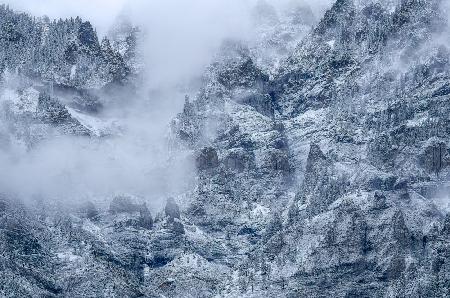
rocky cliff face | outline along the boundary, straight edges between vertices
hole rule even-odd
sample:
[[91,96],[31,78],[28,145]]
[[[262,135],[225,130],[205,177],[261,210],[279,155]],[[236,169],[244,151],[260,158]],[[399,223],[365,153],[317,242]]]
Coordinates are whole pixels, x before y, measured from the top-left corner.
[[[194,99],[187,97],[184,108],[170,124],[170,149],[188,151],[195,165],[196,182],[193,188],[178,197],[168,197],[164,209],[149,210],[144,199],[130,195],[110,197],[110,204],[94,203],[63,208],[46,203],[26,207],[3,195],[0,201],[2,267],[0,293],[6,296],[34,296],[215,297],[450,297],[450,220],[448,192],[449,170],[449,50],[445,35],[448,21],[438,0],[369,1],[337,0],[321,19],[312,17],[307,7],[298,7],[287,14],[278,15],[268,4],[260,2],[253,13],[261,33],[255,45],[231,40],[225,42],[215,60],[205,72],[202,87]],[[23,93],[38,96],[37,111],[14,121],[21,123],[37,117],[52,127],[64,127],[63,133],[95,135],[61,105],[27,88]],[[86,25],[79,24],[77,50],[83,55],[94,50],[122,58],[121,39],[111,45],[107,40],[98,45]],[[10,47],[21,38],[9,27],[0,32],[8,35]],[[18,102],[24,106],[31,95]],[[288,42],[282,39],[292,32]]]

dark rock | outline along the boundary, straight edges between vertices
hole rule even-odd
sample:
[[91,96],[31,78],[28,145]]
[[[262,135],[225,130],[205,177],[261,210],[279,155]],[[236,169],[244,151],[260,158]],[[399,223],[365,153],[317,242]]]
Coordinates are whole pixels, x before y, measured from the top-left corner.
[[240,99],[240,103],[251,106],[251,107],[255,108],[256,111],[268,117],[273,117],[274,115],[274,105],[272,101],[272,99],[269,94],[253,94]]
[[405,260],[403,256],[396,256],[389,260],[388,261],[388,265],[384,272],[383,273],[383,278],[386,280],[393,280],[401,278],[402,275],[405,270],[406,266],[405,264]]
[[102,104],[97,97],[86,93],[78,96],[75,96],[70,104],[72,107],[78,110],[93,114],[99,113],[102,110],[103,106]]
[[139,225],[141,228],[148,229],[152,229],[153,225],[153,218],[145,203],[142,205],[141,206],[139,212]]
[[394,189],[397,190],[406,190],[408,187],[408,179],[399,179],[395,182]]
[[178,219],[180,219],[181,216],[180,211],[178,206],[173,198],[169,198],[166,203],[165,209],[165,213],[167,217],[171,220]]
[[443,229],[443,233],[449,235],[450,235],[450,213],[447,213],[444,220]]
[[383,193],[377,191],[377,192],[374,193],[373,202],[373,207],[371,207],[375,210],[382,210],[388,208],[386,197]]
[[86,202],[80,209],[80,210],[85,217],[94,221],[99,214],[99,212],[95,205],[91,202]]
[[446,143],[444,141],[437,139],[430,139],[427,143],[422,152],[420,156],[422,165],[424,166],[426,170],[437,175],[441,172],[441,170],[447,166],[447,162],[448,156],[447,158],[448,151]]
[[196,204],[192,204],[188,209],[187,212],[191,214],[196,217],[201,217],[207,215],[205,210],[204,207],[200,206]]
[[1,197],[0,200],[0,212],[5,212],[7,210],[8,206],[8,205],[7,201],[2,199]]
[[57,100],[44,93],[39,94],[38,109],[41,113],[41,117],[43,121],[54,124],[58,124],[67,122],[71,120],[71,117],[64,105],[63,105]]
[[407,227],[405,223],[404,215],[401,211],[397,211],[394,215],[392,219],[392,235],[393,237],[398,243],[402,247],[408,247],[410,239],[410,232]]
[[110,208],[109,209],[110,213],[114,214],[119,213],[132,213],[141,211],[141,207],[137,204],[133,202],[131,198],[127,196],[118,196],[114,198],[110,204]]
[[196,162],[197,168],[200,170],[205,170],[212,169],[218,167],[219,163],[217,152],[214,148],[210,147],[205,147],[207,148],[202,149],[200,153],[197,157]]
[[256,234],[256,231],[253,229],[249,227],[245,227],[241,228],[238,232],[238,235],[252,235]]
[[155,256],[151,259],[146,261],[146,264],[151,268],[159,268],[163,267],[169,263],[173,260],[173,258],[165,256],[159,255],[156,256]]
[[348,186],[348,178],[344,175],[336,173],[329,159],[324,154],[317,144],[312,143],[311,145],[306,164],[305,175],[302,185],[295,198],[302,204],[308,204],[307,210],[308,216],[313,216],[325,211],[328,206],[337,199],[345,192]]
[[185,232],[184,225],[180,222],[176,220],[170,224],[170,227],[172,231],[175,235],[183,235]]
[[229,169],[234,171],[241,172],[253,166],[254,162],[254,155],[244,150],[232,150],[224,159],[224,163],[227,169]]
[[377,176],[368,181],[369,187],[369,189],[386,191],[393,190],[395,187],[397,179],[397,177],[392,175],[387,175],[389,176]]
[[266,166],[270,169],[276,171],[284,173],[288,173],[291,172],[291,167],[288,154],[284,151],[280,150],[271,150],[268,157],[267,158]]
[[269,144],[270,147],[281,150],[287,151],[288,149],[288,142],[286,138],[282,136],[275,139]]

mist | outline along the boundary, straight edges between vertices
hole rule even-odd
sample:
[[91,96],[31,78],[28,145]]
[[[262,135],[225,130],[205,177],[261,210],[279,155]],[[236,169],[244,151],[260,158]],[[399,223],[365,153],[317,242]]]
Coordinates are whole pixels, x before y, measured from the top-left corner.
[[[195,97],[197,85],[191,83],[199,79],[225,39],[250,40],[256,35],[250,15],[257,0],[199,0],[181,1],[177,0],[131,1],[122,0],[70,1],[47,0],[36,2],[14,0],[7,3],[14,9],[27,12],[35,16],[47,15],[52,19],[80,16],[94,25],[100,38],[106,35],[119,17],[127,17],[141,29],[143,38],[140,47],[145,68],[144,81],[137,93],[122,94],[118,104],[106,109],[99,118],[106,123],[114,123],[121,133],[109,138],[60,137],[46,139],[30,149],[20,143],[10,142],[0,150],[0,162],[2,169],[0,176],[0,188],[5,192],[20,196],[25,199],[40,197],[62,201],[96,200],[124,193],[136,195],[152,202],[162,202],[167,196],[177,196],[193,187],[195,173],[193,152],[169,148],[169,122],[182,110],[185,94]],[[280,13],[295,3],[306,3],[302,1],[285,0],[281,1],[269,1]],[[331,0],[317,1],[309,0],[314,12],[320,14],[331,4]],[[4,86],[14,84],[13,79]]]

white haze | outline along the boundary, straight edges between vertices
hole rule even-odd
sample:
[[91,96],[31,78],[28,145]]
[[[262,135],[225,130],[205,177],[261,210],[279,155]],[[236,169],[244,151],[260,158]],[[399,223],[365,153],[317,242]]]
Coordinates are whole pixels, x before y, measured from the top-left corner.
[[103,35],[113,23],[115,18],[122,10],[127,0],[121,0],[49,0],[15,0],[11,1],[1,1],[9,4],[12,9],[26,12],[36,16],[47,16],[51,19],[66,18],[79,16],[86,20],[92,21],[99,33]]
[[[52,18],[63,18],[79,16],[93,23],[100,35],[104,36],[119,14],[129,15],[132,20],[144,30],[146,39],[143,49],[146,68],[146,81],[138,99],[126,94],[117,109],[108,112],[109,117],[115,117],[125,129],[122,136],[109,139],[92,139],[69,137],[62,137],[45,141],[30,150],[25,150],[22,146],[11,143],[6,151],[0,149],[0,192],[13,193],[24,198],[36,197],[53,198],[60,200],[78,200],[102,198],[119,193],[135,194],[152,201],[160,201],[167,196],[176,195],[188,189],[192,182],[194,172],[192,154],[188,152],[175,152],[168,149],[167,138],[169,122],[182,108],[185,93],[195,93],[195,89],[181,89],[177,86],[199,76],[210,61],[223,40],[228,38],[251,39],[254,33],[250,19],[251,9],[257,0],[155,0],[151,1],[99,0],[80,0],[76,1],[44,0],[37,1],[15,0],[8,3],[12,8],[28,12],[36,16],[47,15]],[[280,10],[285,8],[293,2],[306,2],[291,0],[271,0],[272,4]],[[321,11],[331,0],[318,1],[308,0],[314,11]]]

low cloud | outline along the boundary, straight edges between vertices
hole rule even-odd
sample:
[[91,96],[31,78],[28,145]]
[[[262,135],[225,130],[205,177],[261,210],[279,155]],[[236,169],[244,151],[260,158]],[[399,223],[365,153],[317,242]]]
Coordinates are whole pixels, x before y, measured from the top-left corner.
[[[11,8],[27,12],[35,16],[47,15],[52,19],[79,16],[92,22],[100,36],[105,35],[120,15],[127,15],[145,34],[143,53],[147,73],[141,97],[130,101],[132,95],[124,96],[123,104],[108,113],[109,117],[117,118],[125,130],[121,136],[108,139],[91,139],[71,137],[59,137],[39,143],[32,150],[24,150],[12,142],[8,150],[0,151],[0,162],[2,169],[0,176],[0,189],[5,192],[14,193],[24,197],[42,196],[68,200],[80,199],[117,193],[133,193],[152,199],[180,193],[191,184],[195,172],[191,156],[186,152],[174,152],[169,150],[166,135],[168,123],[182,108],[185,92],[196,91],[180,89],[179,85],[201,74],[224,39],[251,39],[255,31],[250,18],[252,9],[257,0],[134,0],[80,0],[76,1],[44,0],[39,1],[16,0],[8,2]],[[293,4],[304,3],[306,1],[281,0],[268,0],[279,12]],[[307,0],[316,13],[332,2]]]

